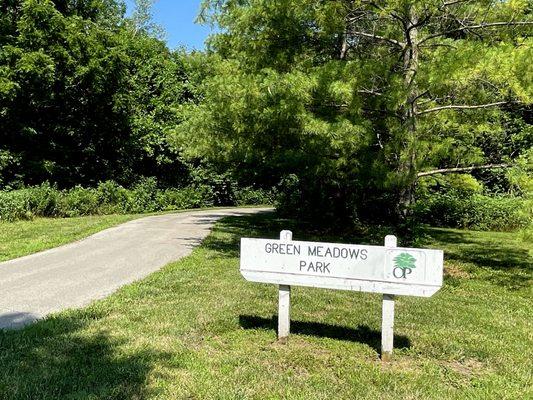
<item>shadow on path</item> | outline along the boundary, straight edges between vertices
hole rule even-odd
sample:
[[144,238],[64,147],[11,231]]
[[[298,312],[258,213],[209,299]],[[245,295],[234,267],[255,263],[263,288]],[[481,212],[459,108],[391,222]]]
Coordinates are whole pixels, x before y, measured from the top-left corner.
[[4,312],[0,314],[0,329],[18,329],[30,324],[38,320],[39,316],[35,314],[26,312]]

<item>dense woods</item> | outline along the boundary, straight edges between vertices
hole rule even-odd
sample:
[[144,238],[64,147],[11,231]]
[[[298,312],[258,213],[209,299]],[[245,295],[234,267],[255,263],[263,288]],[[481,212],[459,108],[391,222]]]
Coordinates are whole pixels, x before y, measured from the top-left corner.
[[0,39],[2,46],[0,62],[0,183],[12,186],[31,185],[49,181],[62,187],[70,187],[77,184],[93,185],[102,180],[112,179],[128,186],[144,176],[155,176],[166,185],[177,185],[184,179],[184,166],[177,151],[170,148],[165,138],[166,131],[178,122],[174,105],[190,100],[194,96],[188,81],[183,53],[169,51],[163,42],[152,37],[123,18],[124,7],[113,0],[91,1],[28,1],[9,0],[1,2]]
[[203,52],[170,51],[149,18],[150,1],[138,1],[136,14],[126,19],[122,2],[113,0],[2,0],[0,4],[0,183],[6,191],[46,183],[67,191],[79,184],[91,189],[110,179],[130,189],[150,178],[161,189],[207,187],[219,197],[208,204],[234,204],[240,189],[261,190],[261,200],[273,195],[280,212],[349,225],[370,222],[403,224],[413,220],[455,226],[508,229],[527,225],[531,220],[533,145],[532,115],[533,85],[532,9],[529,1],[482,1],[228,0],[205,0],[198,21],[219,26]]

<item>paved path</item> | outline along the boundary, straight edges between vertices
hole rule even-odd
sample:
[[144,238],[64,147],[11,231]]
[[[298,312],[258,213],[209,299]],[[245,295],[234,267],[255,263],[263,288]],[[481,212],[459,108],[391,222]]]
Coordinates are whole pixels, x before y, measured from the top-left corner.
[[18,328],[54,312],[68,308],[85,306],[93,300],[105,297],[124,285],[140,279],[157,270],[168,263],[189,255],[208,233],[214,222],[222,217],[251,214],[269,209],[232,208],[224,209],[186,212],[141,218],[100,232],[80,241],[35,254],[0,263],[0,328]]

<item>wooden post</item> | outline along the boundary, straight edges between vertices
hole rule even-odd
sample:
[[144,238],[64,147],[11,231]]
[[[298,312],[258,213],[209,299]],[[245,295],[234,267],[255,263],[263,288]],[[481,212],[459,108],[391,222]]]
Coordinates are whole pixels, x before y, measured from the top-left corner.
[[[283,343],[287,342],[290,331],[290,295],[291,289],[290,285],[279,285],[279,296],[278,319],[278,340]],[[292,232],[287,230],[280,231],[280,240],[285,241],[292,241]]]
[[[394,296],[389,294],[383,294],[382,313],[382,325],[381,348],[381,359],[385,362],[391,361],[393,349],[394,327]],[[397,238],[393,235],[387,235],[385,238],[385,247],[389,249],[397,247]]]

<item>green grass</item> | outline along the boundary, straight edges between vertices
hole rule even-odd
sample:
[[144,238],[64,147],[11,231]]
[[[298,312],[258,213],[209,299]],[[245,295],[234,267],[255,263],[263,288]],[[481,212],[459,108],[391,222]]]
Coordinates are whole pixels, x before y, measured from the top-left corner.
[[140,217],[137,215],[107,215],[105,216],[92,216],[72,218],[40,218],[30,221],[23,221],[0,223],[0,262],[55,247],[67,243],[84,238],[94,233],[110,227]]
[[381,297],[377,295],[294,287],[292,306],[292,333],[287,346],[276,342],[277,291],[275,286],[250,283],[243,280],[238,271],[238,241],[241,236],[276,237],[282,228],[293,229],[295,239],[315,239],[290,222],[263,215],[254,217],[225,219],[193,254],[85,309],[60,313],[23,330],[0,333],[0,399],[367,399],[523,399],[532,397],[531,361],[533,357],[531,267],[531,245],[516,239],[514,233],[489,233],[442,229],[427,229],[417,244],[444,249],[446,273],[444,288],[431,298],[399,297],[396,308],[394,361],[384,365],[379,359]]

